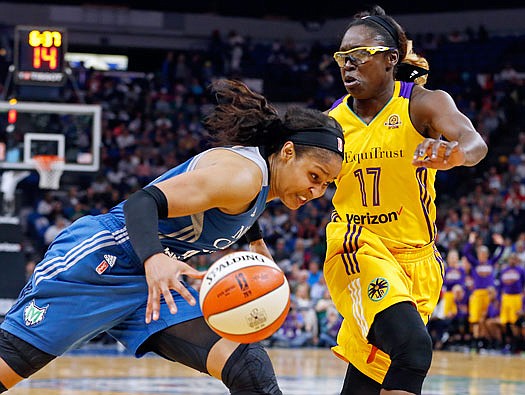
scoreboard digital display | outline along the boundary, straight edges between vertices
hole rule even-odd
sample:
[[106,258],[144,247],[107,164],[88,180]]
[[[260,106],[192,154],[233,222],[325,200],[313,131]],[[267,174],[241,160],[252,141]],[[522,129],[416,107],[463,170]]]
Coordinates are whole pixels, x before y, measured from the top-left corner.
[[16,83],[21,84],[34,85],[57,86],[63,85],[66,80],[64,56],[67,51],[67,33],[65,29],[61,28],[35,27],[25,26],[17,26],[15,32],[15,63],[14,61],[15,70],[14,75]]

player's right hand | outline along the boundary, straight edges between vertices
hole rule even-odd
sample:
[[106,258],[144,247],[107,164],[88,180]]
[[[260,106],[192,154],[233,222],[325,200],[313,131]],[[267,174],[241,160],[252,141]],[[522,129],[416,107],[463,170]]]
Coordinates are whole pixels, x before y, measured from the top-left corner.
[[186,275],[192,278],[202,278],[206,272],[200,272],[186,263],[170,257],[162,253],[153,255],[144,262],[147,285],[148,283],[148,296],[146,310],[145,322],[149,324],[153,318],[154,322],[160,318],[160,310],[161,296],[163,297],[171,313],[174,314],[178,311],[171,293],[171,289],[177,292],[191,305],[195,305],[196,301],[192,295],[179,279],[180,275]]
[[425,138],[415,149],[412,163],[414,166],[431,168],[439,170],[447,170],[454,167],[463,165],[466,159],[464,151],[460,147],[458,141],[453,141],[449,142],[441,139]]

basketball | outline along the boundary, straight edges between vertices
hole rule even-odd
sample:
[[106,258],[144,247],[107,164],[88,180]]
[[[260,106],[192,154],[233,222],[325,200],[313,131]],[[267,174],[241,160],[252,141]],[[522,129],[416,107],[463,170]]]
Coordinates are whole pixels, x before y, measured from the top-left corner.
[[212,329],[221,336],[230,340],[242,343],[251,343],[263,340],[271,335],[281,327],[288,313],[290,302],[290,288],[284,273],[272,260],[260,254],[247,251],[239,251],[225,255],[211,265],[203,279],[199,295],[200,304],[205,320]]

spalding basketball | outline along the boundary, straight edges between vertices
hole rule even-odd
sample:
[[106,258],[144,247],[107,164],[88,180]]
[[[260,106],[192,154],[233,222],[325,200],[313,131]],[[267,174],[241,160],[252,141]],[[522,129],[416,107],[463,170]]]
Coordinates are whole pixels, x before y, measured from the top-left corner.
[[205,320],[214,331],[223,337],[241,343],[253,343],[267,338],[280,328],[288,313],[290,302],[290,288],[284,273],[272,260],[260,254],[247,251],[239,251],[225,255],[211,265],[202,281],[199,297],[200,304]]

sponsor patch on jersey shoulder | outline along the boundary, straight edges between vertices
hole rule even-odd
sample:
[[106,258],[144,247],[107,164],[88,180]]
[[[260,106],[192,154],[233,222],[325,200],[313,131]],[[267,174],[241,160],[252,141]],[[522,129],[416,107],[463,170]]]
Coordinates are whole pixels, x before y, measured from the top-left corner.
[[24,309],[24,319],[26,326],[32,326],[37,324],[41,322],[44,318],[48,308],[49,304],[43,307],[37,306],[34,298]]
[[382,300],[387,294],[389,290],[389,283],[386,279],[381,277],[377,277],[369,283],[367,290],[368,297],[374,302]]

